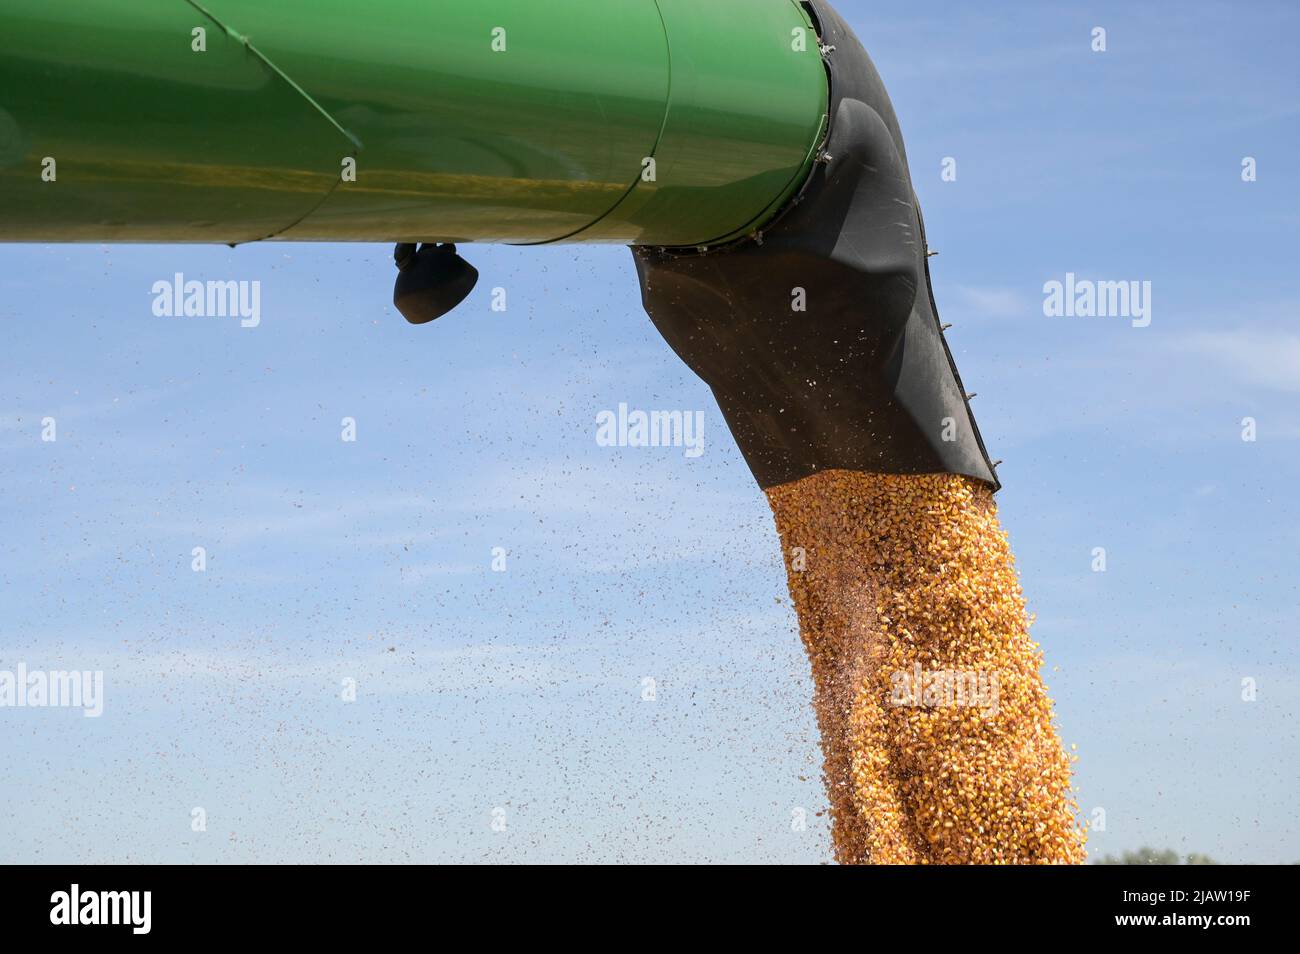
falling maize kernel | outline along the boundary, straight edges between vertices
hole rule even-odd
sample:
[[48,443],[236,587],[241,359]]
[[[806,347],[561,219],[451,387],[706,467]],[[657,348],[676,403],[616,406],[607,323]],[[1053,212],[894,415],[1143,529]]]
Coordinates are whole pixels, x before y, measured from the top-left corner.
[[1085,835],[1071,800],[1071,762],[1052,722],[1052,708],[1040,672],[1042,653],[1027,633],[1031,623],[989,486],[958,475],[890,475],[827,471],[767,491],[786,554],[802,547],[804,569],[786,569],[814,679],[814,702],[821,734],[835,856],[842,863],[905,864],[974,864],[1083,863]]

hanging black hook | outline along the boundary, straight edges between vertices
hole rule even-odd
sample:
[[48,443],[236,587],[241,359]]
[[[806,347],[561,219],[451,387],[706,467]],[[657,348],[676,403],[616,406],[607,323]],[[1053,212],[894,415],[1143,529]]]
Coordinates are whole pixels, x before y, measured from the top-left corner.
[[413,243],[398,243],[394,250],[394,261],[399,271],[395,284],[393,301],[396,308],[411,324],[423,324],[442,316],[460,304],[474,288],[479,276],[478,271],[458,254],[454,243],[424,243],[418,247]]

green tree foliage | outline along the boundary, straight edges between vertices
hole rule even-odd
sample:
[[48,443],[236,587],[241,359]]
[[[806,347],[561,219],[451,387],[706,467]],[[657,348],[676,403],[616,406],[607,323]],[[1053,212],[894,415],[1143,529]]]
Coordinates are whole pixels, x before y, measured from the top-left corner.
[[1206,855],[1197,853],[1190,853],[1184,858],[1172,850],[1158,850],[1143,846],[1134,852],[1125,852],[1118,857],[1109,854],[1095,861],[1096,864],[1111,865],[1216,865],[1215,861]]

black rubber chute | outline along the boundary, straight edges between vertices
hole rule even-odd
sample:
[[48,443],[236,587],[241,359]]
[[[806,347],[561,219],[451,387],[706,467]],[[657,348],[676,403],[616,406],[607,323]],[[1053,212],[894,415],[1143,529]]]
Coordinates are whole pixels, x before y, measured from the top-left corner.
[[830,117],[823,155],[796,200],[760,234],[728,246],[703,250],[633,247],[646,312],[671,347],[710,386],[754,476],[764,489],[830,469],[898,474],[959,473],[999,486],[941,330],[931,288],[924,228],[895,114],[874,66],[853,33],[826,2],[806,3],[818,23],[830,79]]

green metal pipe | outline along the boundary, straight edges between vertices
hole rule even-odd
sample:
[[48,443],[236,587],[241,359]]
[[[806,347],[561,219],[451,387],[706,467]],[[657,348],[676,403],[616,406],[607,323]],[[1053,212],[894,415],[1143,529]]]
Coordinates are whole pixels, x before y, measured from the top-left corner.
[[711,245],[750,233],[769,219],[806,179],[824,130],[828,97],[826,72],[808,13],[796,0],[287,0],[81,0],[65,3],[0,0],[0,241],[73,242],[421,241],[604,242],[669,246]]

